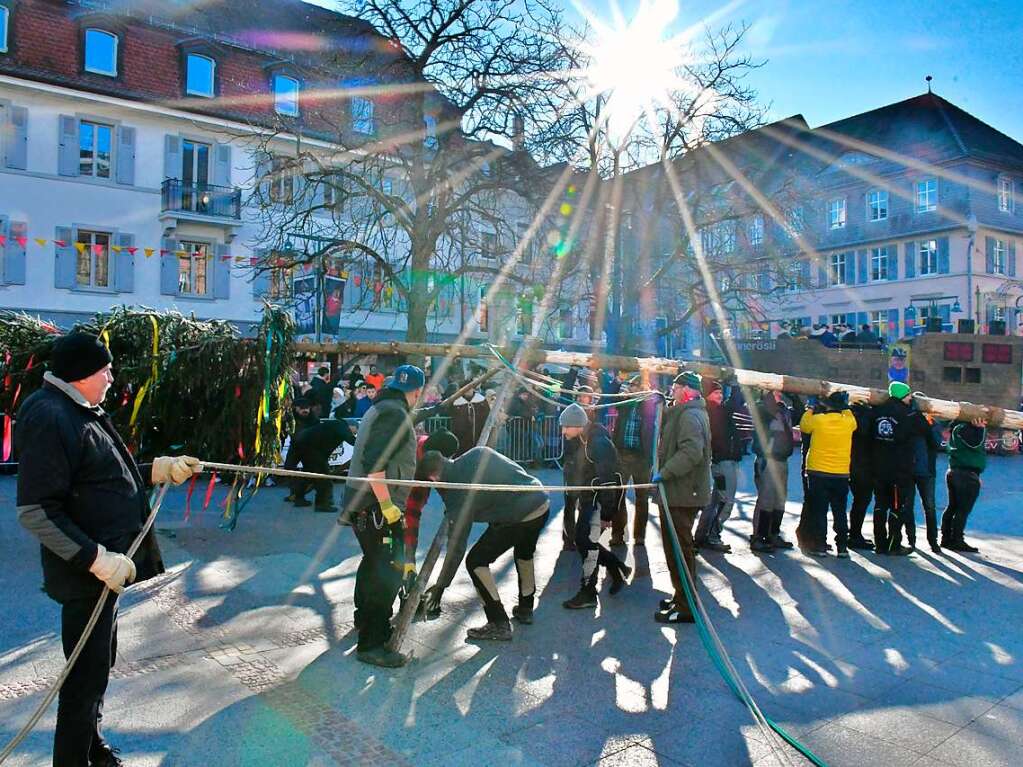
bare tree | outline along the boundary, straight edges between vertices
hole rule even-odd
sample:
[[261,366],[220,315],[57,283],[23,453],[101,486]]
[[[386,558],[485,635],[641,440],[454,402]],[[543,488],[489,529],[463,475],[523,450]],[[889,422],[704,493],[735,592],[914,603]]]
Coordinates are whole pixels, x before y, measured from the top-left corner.
[[[361,283],[347,309],[358,311],[388,306],[407,316],[407,341],[426,341],[431,316],[462,302],[454,297],[498,277],[529,285],[540,282],[551,269],[542,256],[544,226],[533,226],[548,178],[522,149],[522,138],[555,87],[545,73],[557,66],[561,50],[555,42],[562,22],[558,12],[536,0],[360,0],[347,10],[364,23],[361,38],[338,53],[326,69],[350,72],[340,89],[327,87],[307,100],[316,106],[303,109],[302,124],[288,118],[262,141],[255,200],[267,252],[256,267],[263,271],[283,270],[326,256]],[[309,236],[314,246],[301,254],[285,246]],[[284,133],[303,137],[287,146],[280,139]]]

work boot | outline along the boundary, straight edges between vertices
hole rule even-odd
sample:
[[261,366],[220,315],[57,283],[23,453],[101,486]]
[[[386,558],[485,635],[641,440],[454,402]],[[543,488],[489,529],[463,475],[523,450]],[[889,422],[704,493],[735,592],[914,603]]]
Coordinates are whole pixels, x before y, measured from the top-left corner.
[[296,499],[296,495],[295,497],[294,493],[289,493],[288,495],[283,498],[284,502],[294,502]]
[[510,641],[512,638],[512,630],[509,621],[497,622],[491,621],[482,626],[469,628],[466,635],[467,640],[488,641]]
[[850,536],[848,543],[848,548],[856,550],[872,550],[874,546],[873,542],[865,538],[861,535],[857,536]]
[[627,544],[623,536],[612,536],[609,546],[614,547],[623,547]]
[[979,549],[965,542],[965,539],[961,539],[945,545],[945,547],[951,550],[963,553],[979,553]]
[[120,749],[112,747],[105,741],[99,740],[97,743],[95,740],[90,748],[89,756],[89,760],[91,767],[123,767],[124,763],[119,757]]
[[583,583],[576,595],[562,603],[565,609],[583,609],[596,607],[598,605],[596,591],[594,586]]
[[671,624],[688,623],[695,623],[695,619],[688,609],[682,611],[673,603],[668,609],[660,610],[655,613],[655,621],[659,623]]
[[660,600],[658,604],[658,612],[669,610],[674,604],[674,599],[669,597]]
[[379,667],[390,668],[398,668],[407,664],[410,660],[409,656],[403,654],[389,649],[385,646],[381,646],[366,650],[358,650],[355,657],[361,662]]
[[533,622],[533,608],[522,605],[516,605],[512,610],[512,614],[516,621],[524,625],[531,625]]
[[908,556],[909,554],[913,553],[913,549],[905,546],[899,545],[891,550],[889,553],[894,556]]
[[758,553],[770,553],[774,551],[774,546],[770,543],[768,539],[761,537],[754,537],[750,545],[751,551]]
[[623,563],[619,568],[612,568],[610,572],[612,579],[612,584],[609,590],[610,595],[615,595],[620,592],[623,587],[627,584],[627,580],[632,572],[632,568]]
[[314,509],[315,512],[324,513],[338,513],[338,507],[332,504],[324,505],[317,504]]
[[779,532],[771,535],[767,542],[775,549],[783,549],[785,550],[794,548],[793,544],[785,539]]
[[732,550],[730,546],[721,541],[708,540],[702,544],[702,547],[715,552],[724,553],[732,553]]
[[310,501],[303,497],[298,497],[293,501],[293,505],[300,508],[307,507],[311,506],[313,504]]

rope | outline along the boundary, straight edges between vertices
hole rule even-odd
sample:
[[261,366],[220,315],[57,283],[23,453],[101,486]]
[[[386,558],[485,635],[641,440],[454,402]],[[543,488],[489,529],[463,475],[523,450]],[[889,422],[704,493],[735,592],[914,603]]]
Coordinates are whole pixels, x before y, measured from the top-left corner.
[[508,492],[535,492],[539,490],[546,492],[582,492],[598,490],[625,490],[630,488],[651,489],[657,487],[651,483],[592,486],[588,485],[544,486],[533,486],[490,484],[458,483],[423,480],[405,480],[385,478],[373,479],[362,477],[349,477],[270,467],[258,467],[208,462],[203,462],[204,471],[223,472],[232,472],[263,475],[267,474],[277,476],[305,479],[316,479],[342,483],[378,483],[406,487],[428,487],[440,490],[466,490]]
[[[110,593],[109,587],[104,586],[96,605],[78,641],[68,658],[63,670],[26,723],[0,753],[0,764],[1,766],[33,729],[59,692],[92,633]],[[159,490],[156,500],[142,529],[125,555],[132,558],[151,528],[159,511],[170,485],[164,483]]]

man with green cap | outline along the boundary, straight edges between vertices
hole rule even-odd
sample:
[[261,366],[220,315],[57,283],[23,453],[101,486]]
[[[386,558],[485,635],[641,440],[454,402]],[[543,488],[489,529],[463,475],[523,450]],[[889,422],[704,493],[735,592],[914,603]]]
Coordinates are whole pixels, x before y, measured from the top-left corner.
[[[665,518],[672,524],[678,538],[686,568],[695,584],[696,572],[693,529],[698,513],[710,501],[712,484],[711,471],[712,454],[710,424],[705,403],[702,397],[702,380],[698,374],[686,370],[674,379],[672,390],[673,406],[664,410],[661,432],[657,449],[659,470],[651,481],[662,486],[667,500],[667,508],[661,508]],[[662,623],[693,623],[694,618],[686,600],[682,574],[677,566],[668,531],[662,528],[662,540],[673,587],[673,597],[662,600],[654,619]]]
[[922,413],[913,406],[911,387],[902,381],[891,381],[888,388],[889,400],[874,408],[871,424],[873,471],[876,485],[873,518],[875,552],[881,554],[908,555],[913,548],[902,546],[902,529],[916,526],[913,518],[914,478],[914,454],[912,443],[914,439],[926,436],[930,426]]

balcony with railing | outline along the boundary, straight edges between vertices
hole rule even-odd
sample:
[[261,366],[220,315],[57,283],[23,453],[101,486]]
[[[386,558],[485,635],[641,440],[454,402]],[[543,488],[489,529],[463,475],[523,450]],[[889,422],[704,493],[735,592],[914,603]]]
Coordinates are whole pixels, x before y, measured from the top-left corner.
[[189,183],[176,179],[165,179],[162,185],[162,212],[189,213],[205,217],[241,220],[241,190],[237,188],[216,186],[203,183]]

